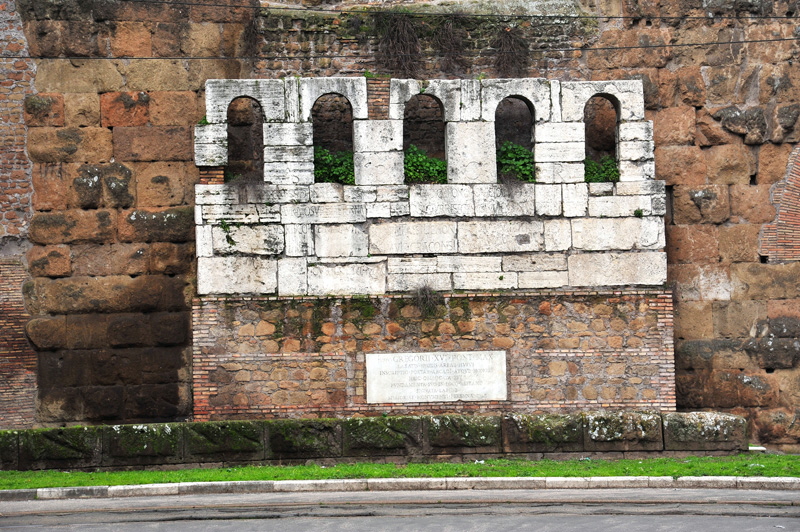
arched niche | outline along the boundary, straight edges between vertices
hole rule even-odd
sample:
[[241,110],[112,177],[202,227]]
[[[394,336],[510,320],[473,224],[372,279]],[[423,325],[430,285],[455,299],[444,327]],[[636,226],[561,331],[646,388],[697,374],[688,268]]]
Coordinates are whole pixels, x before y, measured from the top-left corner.
[[264,154],[263,131],[264,116],[262,108],[258,101],[250,97],[245,96],[233,99],[227,107],[227,144],[228,156],[225,177],[226,181],[241,179],[251,181],[263,181],[264,175]]
[[313,130],[313,144],[315,152],[315,182],[337,182],[347,184],[354,184],[353,167],[353,109],[348,99],[343,95],[336,93],[326,93],[317,98],[311,110],[311,119]]
[[403,120],[403,148],[406,152],[411,145],[418,147],[429,156],[444,160],[446,156],[445,127],[444,114],[442,102],[434,96],[423,94],[418,94],[410,98],[405,104]]
[[618,160],[618,129],[620,113],[620,102],[615,96],[608,94],[597,94],[588,99],[584,107],[584,122],[585,132],[586,158],[598,162],[604,157],[609,157]]
[[533,149],[534,135],[535,111],[533,105],[526,98],[519,96],[510,96],[503,99],[498,105],[495,111],[495,142],[498,149],[506,140],[531,150]]

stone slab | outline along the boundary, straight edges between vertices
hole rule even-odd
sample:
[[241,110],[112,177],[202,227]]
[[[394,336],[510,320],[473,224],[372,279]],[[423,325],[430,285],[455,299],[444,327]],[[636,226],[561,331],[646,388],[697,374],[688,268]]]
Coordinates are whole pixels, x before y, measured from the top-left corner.
[[528,221],[505,220],[501,221],[474,221],[458,223],[458,252],[471,254],[478,253],[513,252],[540,251],[543,246],[543,234],[544,224],[540,221]]
[[496,183],[497,179],[494,127],[494,122],[447,122],[446,127],[447,171],[448,183]]
[[354,155],[354,161],[355,181],[356,185],[402,185],[404,180],[404,155],[402,151],[388,151],[384,152],[356,152]]
[[439,216],[462,217],[469,217],[474,216],[473,190],[469,185],[439,184],[431,185],[415,185],[410,187],[410,212],[412,217],[435,217]]
[[596,251],[609,250],[656,249],[665,247],[664,221],[658,217],[628,218],[576,218],[572,220],[572,244],[575,249]]
[[366,403],[401,403],[507,400],[506,375],[506,353],[502,351],[465,351],[459,352],[415,353],[366,353]]
[[220,257],[198,257],[198,294],[232,294],[255,293],[259,294],[274,293],[277,287],[277,261],[264,259],[263,257],[233,256],[224,256]]
[[353,122],[353,143],[355,152],[372,152],[403,151],[403,120],[357,120]]
[[369,253],[376,255],[432,254],[456,253],[458,245],[456,238],[456,222],[448,221],[424,221],[422,222],[400,222],[374,223],[368,228],[369,240]]
[[473,185],[473,199],[475,210],[475,216],[501,216],[505,217],[524,216],[535,216],[535,185],[524,183],[518,184],[481,184]]
[[570,286],[609,286],[632,285],[660,285],[666,282],[667,276],[667,263],[666,252],[631,252],[629,253],[609,253],[573,254],[568,258],[569,276]]
[[308,295],[334,295],[382,294],[386,292],[386,262],[372,263],[336,263],[308,264]]
[[281,217],[284,224],[327,224],[358,223],[366,221],[366,210],[364,205],[341,203],[329,203],[327,204],[290,204],[281,206]]
[[319,97],[326,94],[338,94],[344,96],[352,106],[352,115],[354,120],[364,120],[368,119],[366,78],[361,76],[357,77],[300,78],[299,83],[300,111],[300,122],[310,122],[313,106]]
[[481,120],[494,122],[496,110],[501,101],[508,97],[518,97],[534,107],[534,121],[539,122],[551,120],[551,82],[542,78],[529,78],[527,79],[489,79],[481,80]]

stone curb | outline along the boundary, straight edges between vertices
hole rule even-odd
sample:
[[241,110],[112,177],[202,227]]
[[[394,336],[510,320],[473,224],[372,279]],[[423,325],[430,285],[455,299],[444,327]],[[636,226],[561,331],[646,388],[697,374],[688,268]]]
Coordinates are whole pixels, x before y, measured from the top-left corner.
[[681,477],[677,478],[636,476],[632,477],[540,477],[398,478],[318,480],[203,482],[169,483],[139,485],[74,487],[13,490],[0,490],[0,501],[52,500],[57,499],[163,496],[203,494],[301,492],[366,491],[399,491],[525,489],[531,490],[552,489],[640,489],[644,488],[758,490],[800,490],[800,477]]

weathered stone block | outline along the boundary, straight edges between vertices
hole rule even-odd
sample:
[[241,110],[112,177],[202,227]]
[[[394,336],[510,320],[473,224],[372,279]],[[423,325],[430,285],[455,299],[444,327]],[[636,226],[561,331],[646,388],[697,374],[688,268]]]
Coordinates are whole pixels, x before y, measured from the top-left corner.
[[443,114],[443,118],[445,122],[457,122],[461,120],[462,97],[461,90],[462,85],[461,80],[445,80],[438,79],[427,81],[427,86],[424,81],[418,93],[434,97],[441,102]]
[[343,186],[343,193],[344,201],[348,203],[371,203],[376,201],[377,197],[377,186]]
[[402,151],[403,147],[403,120],[357,120],[353,122],[353,144],[355,152],[373,152]]
[[124,275],[101,277],[73,277],[53,280],[41,278],[37,278],[24,287],[31,310],[31,314],[78,314],[120,312],[150,312],[162,310],[183,310],[185,306],[183,292],[186,282],[176,277],[142,275],[134,278]]
[[669,269],[669,279],[675,283],[676,292],[676,298],[681,301],[728,300],[731,296],[731,274],[729,266],[718,264],[670,264]]
[[501,262],[502,258],[498,256],[483,256],[477,257],[473,256],[443,255],[436,258],[436,270],[442,272],[501,272]]
[[695,135],[695,129],[696,117],[695,108],[691,106],[677,106],[662,109],[655,113],[654,128],[654,140],[659,146],[676,145],[689,145],[693,143]]
[[277,122],[263,124],[263,146],[313,146],[313,124],[309,123],[282,123]]
[[39,93],[37,94],[31,94],[26,96],[23,104],[24,120],[26,125],[30,127],[39,126],[64,127],[65,123],[65,99],[64,95],[56,93]]
[[263,150],[264,156],[264,161],[268,161],[271,163],[278,163],[283,162],[296,163],[313,162],[313,152],[314,148],[310,146],[265,146]]
[[535,212],[535,185],[526,183],[513,184],[481,184],[473,185],[472,189],[475,212],[475,216],[533,216]]
[[393,455],[414,456],[422,454],[422,419],[418,417],[368,417],[364,418],[354,418],[343,421],[344,456],[360,456]]
[[441,185],[414,185],[410,187],[410,211],[412,217],[435,217],[439,216],[462,217],[470,217],[475,215],[473,199],[473,189],[468,185],[457,185],[453,184]]
[[553,163],[582,162],[586,156],[585,151],[585,143],[581,142],[537,142],[534,147],[534,155],[537,163]]
[[436,291],[451,291],[453,288],[451,277],[449,273],[389,273],[387,277],[387,291],[392,292],[408,292],[426,287]]
[[649,161],[654,159],[654,143],[651,141],[620,141],[618,144],[618,154],[619,160],[634,161]]
[[83,93],[69,93],[64,95],[64,112],[65,116],[64,123],[67,127],[75,127],[100,126],[100,116],[99,97],[97,94]]
[[603,250],[658,249],[665,246],[664,224],[662,218],[652,217],[637,218],[636,217],[615,219],[601,218],[576,218],[572,220],[572,244],[575,249],[598,251]]
[[285,238],[285,252],[287,256],[294,257],[300,257],[309,256],[314,254],[314,241],[312,228],[312,224],[284,224]]
[[761,228],[759,225],[742,224],[733,226],[719,228],[719,256],[723,262],[759,262],[758,247],[759,232]]
[[651,196],[608,196],[604,197],[593,197],[588,199],[588,213],[590,217],[628,217],[635,216],[638,210],[638,215],[649,216],[654,214],[652,211],[652,200]]
[[183,462],[183,427],[179,424],[157,424],[143,425],[119,425],[104,427],[103,434],[104,448],[102,465],[113,467],[135,465],[157,465]]
[[[487,79],[481,81],[481,119],[485,121],[494,121],[497,107],[504,98],[511,97],[523,97],[534,109],[534,119],[538,122],[551,121],[551,81],[544,79]],[[552,120],[556,121],[560,119],[560,113]]]
[[667,250],[670,263],[713,263],[719,261],[720,254],[718,245],[719,237],[719,230],[716,226],[708,225],[669,225],[667,229]]
[[389,222],[370,225],[368,230],[370,245],[369,253],[375,255],[398,254],[402,255],[415,253],[428,254],[455,253],[459,247],[456,238],[456,222],[444,221],[431,221],[429,222]]
[[310,186],[310,199],[312,203],[340,203],[344,202],[343,187],[340,183],[315,183]]
[[410,274],[435,273],[440,271],[437,266],[437,257],[389,257],[387,260],[387,269],[388,273]]
[[654,129],[653,122],[648,120],[649,121],[633,122],[625,122],[618,124],[618,133],[619,141],[649,141],[654,139],[653,134]]
[[268,225],[216,226],[212,227],[212,244],[216,253],[222,254],[275,255],[283,252],[284,246],[284,231],[282,225]]
[[698,186],[706,183],[706,160],[699,146],[659,146],[655,151],[655,175],[657,179],[666,181],[666,185],[681,185]]
[[675,186],[673,193],[673,223],[680,224],[713,223],[720,224],[729,219],[731,210],[728,187],[724,185],[708,185],[695,187],[681,186]]
[[584,165],[581,159],[581,162],[568,163],[552,162],[546,163],[540,162],[536,162],[535,166],[536,170],[535,174],[537,183],[575,183],[584,182]]
[[420,88],[419,81],[411,79],[390,79],[389,107],[389,119],[396,120],[404,120],[405,103],[413,96],[420,94]]
[[588,183],[576,183],[572,184],[562,184],[563,212],[564,217],[579,217],[586,216],[587,210],[589,204],[588,187]]
[[372,263],[343,263],[309,264],[308,269],[308,295],[341,295],[364,294],[381,294],[386,292],[386,262],[374,262]]
[[539,272],[520,272],[518,275],[518,288],[522,289],[535,288],[556,288],[570,285],[568,272],[564,271],[541,271]]
[[585,143],[585,126],[581,123],[559,122],[550,122],[537,125],[535,129],[536,139],[537,144],[542,143],[561,143],[576,142]]
[[776,209],[771,200],[771,187],[762,185],[752,186],[747,184],[732,185],[729,189],[730,194],[731,212],[732,215],[753,224],[762,224],[772,222],[776,216]]
[[183,424],[186,459],[193,462],[222,462],[245,461],[259,461],[265,459],[267,448],[265,434],[265,423],[258,421],[226,421],[224,422],[190,423]]
[[193,165],[182,163],[159,162],[138,164],[133,167],[133,172],[135,179],[136,205],[142,207],[177,206],[188,202],[192,195],[191,191],[197,178],[196,174],[197,170]]
[[314,181],[314,168],[313,161],[306,161],[302,162],[265,162],[264,167],[264,182],[277,185],[311,185]]
[[[198,257],[198,294],[204,294],[275,293],[277,286],[277,261],[259,257],[223,256],[225,257]],[[226,275],[220,275],[220,272],[236,272],[236,276]]]
[[196,205],[217,205],[236,204],[240,203],[240,197],[241,193],[240,188],[234,185],[211,185],[197,184],[195,187],[195,201]]
[[19,453],[19,446],[18,442],[19,438],[19,432],[12,430],[4,430],[0,432],[0,470],[15,470],[19,469],[18,457]]
[[84,243],[107,243],[113,241],[116,225],[114,213],[108,210],[93,210],[89,211],[77,210],[37,213],[32,218],[29,230],[29,237],[34,243],[43,244]]
[[144,92],[108,92],[100,95],[101,126],[105,127],[126,126],[142,126],[149,123],[149,112],[150,96]]
[[78,128],[66,128],[38,127],[28,129],[28,152],[32,162],[85,162],[98,163],[110,161],[114,155],[112,151],[112,134],[109,129],[92,127]]
[[340,203],[332,203],[328,204],[308,205],[289,204],[281,206],[281,219],[284,224],[327,224],[360,223],[366,221],[366,211],[364,205]]
[[367,104],[366,79],[362,77],[330,77],[326,78],[299,78],[300,118],[300,122],[309,122],[311,118],[311,111],[314,104],[320,96],[331,93],[340,94],[346,98],[351,105],[354,120],[366,120],[368,116]]
[[567,219],[552,219],[544,221],[544,251],[563,251],[569,249],[572,245],[571,221]]
[[731,265],[731,279],[733,287],[731,298],[735,300],[753,300],[790,299],[800,297],[800,285],[797,281],[800,276],[800,262],[784,264],[764,264],[740,263]]
[[562,212],[562,189],[561,185],[537,184],[535,187],[535,195],[536,213],[540,216],[559,216]]
[[504,416],[503,420],[504,450],[508,452],[578,452],[583,451],[583,420],[581,416],[572,414],[562,415],[544,414],[536,415],[513,414]]
[[284,99],[284,80],[268,80],[210,79],[205,83],[206,103],[206,117],[209,123],[226,123],[228,107],[231,101],[238,97],[250,97],[258,102],[263,113],[265,122],[280,121],[285,121],[287,116],[286,103]]
[[277,459],[322,458],[341,456],[343,449],[341,420],[275,420],[267,422],[267,429],[269,445],[268,453],[270,458]]
[[69,246],[61,245],[54,245],[52,246],[37,246],[30,249],[27,254],[28,268],[31,275],[35,277],[62,277],[69,276],[72,272],[72,266]]
[[463,253],[523,252],[528,251],[540,251],[543,247],[543,236],[544,226],[541,221],[492,221],[458,222],[458,252]]
[[365,228],[359,225],[343,224],[317,225],[314,230],[315,240],[314,247],[317,257],[366,257],[368,253],[368,238]]
[[353,157],[353,163],[355,166],[355,173],[356,185],[401,185],[404,179],[403,166],[403,152],[399,151],[394,151],[390,152],[357,152]]
[[101,435],[102,427],[70,427],[68,428],[29,430],[19,433],[19,468],[25,470],[98,467],[100,463],[102,444]]
[[494,139],[494,125],[490,122],[448,122],[446,126],[448,183],[493,183],[497,182],[496,167],[496,155]]
[[597,412],[584,414],[584,445],[586,451],[660,451],[664,448],[661,416],[654,412]]
[[431,447],[437,448],[437,452],[448,452],[444,449],[461,448],[463,452],[499,452],[502,443],[501,432],[501,418],[493,416],[472,416],[443,415],[423,418],[427,430],[428,442]]
[[618,164],[620,175],[620,183],[629,182],[638,182],[644,180],[651,180],[655,179],[656,173],[656,169],[655,162],[651,160],[641,161],[620,160]]
[[745,338],[757,335],[757,322],[766,319],[766,302],[762,301],[715,301],[712,305],[714,329],[714,338]]
[[[264,183],[246,183],[243,187],[248,203],[262,204],[297,203],[305,203],[309,201],[310,197],[309,187],[301,185],[276,185]],[[234,200],[230,203],[236,203]]]
[[44,351],[62,348],[66,346],[66,320],[64,316],[55,316],[51,317],[36,318],[27,322],[25,326],[25,332],[30,340],[38,351]]
[[729,185],[739,184],[744,185],[749,185],[751,176],[756,174],[756,160],[750,147],[742,145],[728,144],[719,146],[713,146],[705,150],[706,164],[709,183]]
[[184,242],[193,240],[194,222],[194,211],[189,207],[178,207],[158,210],[140,209],[120,212],[118,224],[118,239],[127,242],[146,242],[151,241],[174,242]]
[[502,257],[502,269],[505,271],[530,272],[563,271],[567,271],[567,260],[566,255],[558,253],[536,253],[532,254],[523,254],[511,255]]
[[615,253],[573,254],[568,258],[569,276],[569,286],[605,286],[628,285],[660,285],[666,282],[667,276],[666,254],[662,252],[642,252],[638,253]]
[[518,274],[514,272],[496,272],[492,273],[476,272],[455,272],[453,275],[453,288],[457,290],[501,290],[514,289],[518,287]]
[[141,126],[139,127],[117,127],[113,128],[114,157],[120,161],[191,161],[193,157],[193,149],[190,128],[178,126]]

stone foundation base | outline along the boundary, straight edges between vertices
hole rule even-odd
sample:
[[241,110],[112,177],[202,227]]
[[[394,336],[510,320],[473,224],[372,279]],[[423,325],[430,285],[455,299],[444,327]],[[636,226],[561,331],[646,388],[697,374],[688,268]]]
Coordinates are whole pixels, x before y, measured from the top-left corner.
[[[206,297],[193,301],[193,387],[195,420],[331,417],[362,415],[411,415],[457,413],[551,412],[636,409],[666,411],[675,410],[672,313],[672,295],[664,290],[626,289],[610,291],[545,290],[524,293],[429,295],[425,297],[322,298]],[[367,396],[367,353],[432,354],[457,351],[506,353],[506,400],[376,403]]]
[[106,469],[178,467],[197,467],[203,464],[282,464],[305,463],[309,460],[325,463],[363,461],[387,462],[475,460],[479,458],[506,457],[565,459],[591,456],[609,459],[641,457],[728,454],[747,450],[745,419],[718,413],[629,412],[595,412],[567,415],[547,415],[380,417],[340,419],[246,421],[81,427],[19,431],[0,431],[0,468],[8,470],[59,469]]

